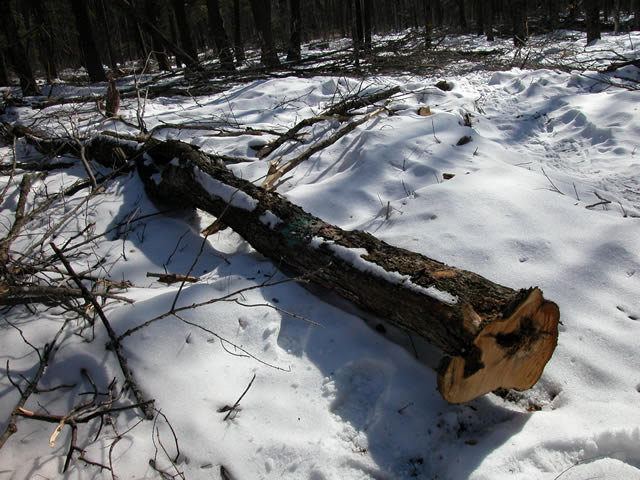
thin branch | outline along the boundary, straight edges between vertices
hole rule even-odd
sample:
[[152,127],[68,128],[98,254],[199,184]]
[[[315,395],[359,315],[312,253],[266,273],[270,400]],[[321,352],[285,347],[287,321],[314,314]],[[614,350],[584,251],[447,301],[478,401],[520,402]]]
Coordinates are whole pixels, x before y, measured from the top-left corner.
[[224,421],[228,420],[230,416],[233,412],[236,412],[239,405],[241,401],[251,387],[256,377],[256,374],[254,374],[251,380],[243,392],[240,396],[236,401],[233,406],[229,407],[224,407],[217,411],[220,413],[227,412],[227,413],[223,420]]
[[127,361],[122,351],[122,347],[115,332],[100,305],[93,294],[91,294],[79,278],[78,278],[70,264],[62,252],[56,246],[52,241],[50,245],[73,279],[77,286],[82,290],[84,298],[93,305],[105,328],[110,339],[110,343],[116,354],[121,370],[131,389],[146,418],[150,419],[153,418],[153,413],[149,404],[145,399],[133,376],[132,372],[128,367]]

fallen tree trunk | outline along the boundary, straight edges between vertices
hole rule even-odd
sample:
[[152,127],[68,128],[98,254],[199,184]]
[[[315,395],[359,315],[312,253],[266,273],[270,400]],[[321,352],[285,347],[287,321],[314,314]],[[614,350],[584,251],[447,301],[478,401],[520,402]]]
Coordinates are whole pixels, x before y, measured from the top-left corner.
[[438,368],[438,389],[449,403],[462,403],[499,388],[523,390],[532,387],[539,378],[557,343],[559,314],[557,305],[544,299],[538,287],[518,291],[494,283],[477,274],[452,267],[419,254],[389,245],[364,232],[343,230],[311,215],[282,197],[236,177],[232,173],[189,145],[175,141],[162,142],[151,140],[147,145],[145,160],[138,161],[138,170],[150,195],[157,199],[202,209],[216,216],[242,236],[258,251],[271,259],[288,274],[303,275],[405,330],[422,336],[447,354]]

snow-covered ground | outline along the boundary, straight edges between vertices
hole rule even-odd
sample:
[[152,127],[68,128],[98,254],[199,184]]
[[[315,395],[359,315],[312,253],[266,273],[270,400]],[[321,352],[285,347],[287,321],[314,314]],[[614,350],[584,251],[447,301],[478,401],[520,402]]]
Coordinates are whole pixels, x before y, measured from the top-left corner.
[[[148,129],[163,123],[218,122],[223,129],[235,126],[284,130],[346,95],[399,85],[402,92],[387,106],[392,114],[379,115],[297,167],[279,191],[314,215],[347,229],[363,229],[388,242],[477,273],[512,288],[539,286],[560,307],[562,323],[558,346],[538,383],[531,390],[502,397],[490,394],[463,405],[447,405],[435,389],[436,376],[425,360],[371,328],[360,317],[318,297],[292,281],[264,287],[288,278],[232,231],[223,229],[203,244],[199,231],[212,221],[200,212],[182,211],[142,218],[168,207],[150,202],[136,173],[110,181],[105,191],[81,207],[54,241],[60,245],[92,223],[83,235],[102,232],[124,221],[125,225],[85,246],[75,268],[133,284],[122,294],[136,303],[110,302],[105,311],[118,334],[169,311],[179,289],[146,277],[147,272],[185,274],[197,258],[192,274],[202,279],[184,287],[177,301],[182,306],[213,300],[210,304],[158,320],[123,339],[124,352],[143,392],[163,414],[140,424],[134,411],[123,411],[115,418],[119,441],[110,425],[80,424],[78,442],[90,460],[112,465],[117,478],[159,478],[149,461],[175,478],[202,479],[220,478],[249,479],[533,479],[640,478],[640,92],[608,84],[619,77],[640,78],[639,70],[631,65],[605,77],[596,73],[543,70],[477,71],[465,75],[432,78],[382,77],[363,80],[329,77],[262,80],[207,97],[148,100],[144,116]],[[33,395],[24,408],[64,416],[91,388],[79,369],[86,369],[102,393],[114,376],[122,385],[122,375],[100,323],[78,335],[81,322],[74,322],[66,328],[40,385],[41,390],[68,383],[76,386]],[[64,322],[52,309],[16,308],[0,316],[0,427],[3,432],[20,395],[5,373],[24,386],[38,366],[37,354],[21,338],[17,326],[32,345],[43,348]],[[55,424],[19,418],[17,431],[0,451],[0,479],[60,478],[70,439],[68,427],[48,446]],[[253,161],[229,166],[240,177],[261,181],[269,161],[255,159],[255,148],[274,138],[267,135],[217,136],[210,130],[160,129],[158,138],[180,138],[208,152],[245,157]],[[75,123],[92,135],[102,129],[130,131],[119,122],[95,123],[91,113],[59,106],[57,119],[45,118],[55,109],[10,108],[2,119],[52,129]],[[15,251],[26,250],[56,219],[86,199],[86,189],[58,206],[50,218],[40,218],[12,245]],[[337,129],[337,120],[315,124],[299,143],[287,143],[268,158],[292,158]],[[81,165],[34,180],[32,198],[57,191],[85,175]],[[612,50],[637,57],[638,32],[625,36],[608,36],[579,55]],[[0,214],[1,237],[13,222],[21,175],[13,178]],[[110,472],[74,459],[64,478],[110,478]],[[255,379],[229,419],[217,411],[236,402],[255,374]],[[121,115],[135,123],[135,102],[124,100]],[[556,38],[552,48],[576,51],[576,44]],[[37,157],[32,148],[18,141],[17,155]],[[3,164],[12,161],[11,148],[0,148]],[[454,88],[446,93],[433,84],[446,79]],[[429,106],[432,116],[417,115],[421,106]],[[473,141],[456,145],[466,135]],[[10,177],[0,178],[0,190]]]

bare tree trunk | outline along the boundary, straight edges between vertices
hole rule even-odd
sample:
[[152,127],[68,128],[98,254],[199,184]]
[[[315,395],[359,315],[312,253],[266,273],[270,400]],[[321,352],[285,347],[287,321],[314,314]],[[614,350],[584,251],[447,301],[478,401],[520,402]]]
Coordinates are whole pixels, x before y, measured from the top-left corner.
[[485,17],[486,27],[487,41],[493,41],[495,40],[493,28],[494,26],[494,15],[493,0],[487,0],[485,7]]
[[372,18],[373,4],[373,0],[364,0],[364,41],[365,51],[370,54],[372,47]]
[[620,0],[614,0],[613,9],[612,13],[614,25],[614,33],[615,35],[619,35],[620,31]]
[[220,12],[219,4],[218,0],[207,0],[207,6],[209,22],[209,28],[216,47],[218,51],[219,60],[221,65],[224,70],[231,71],[235,70],[234,60],[230,42],[229,41]]
[[184,0],[172,0],[172,4],[178,29],[179,41],[180,45],[184,51],[188,54],[190,58],[185,58],[181,56],[180,61],[186,65],[190,65],[192,63],[191,59],[195,60],[196,63],[198,59],[197,51],[194,45],[188,20],[185,8],[185,4]]
[[558,24],[559,11],[558,4],[557,0],[546,0],[545,5],[546,6],[545,10],[547,25],[550,30],[554,30],[557,28]]
[[241,28],[241,17],[240,4],[239,0],[234,0],[233,6],[234,40],[234,52],[237,64],[242,64],[245,59]]
[[127,0],[111,0],[113,4],[125,13],[124,19],[126,23],[128,17],[131,17],[146,30],[151,33],[154,33],[161,42],[169,49],[174,52],[182,58],[186,64],[197,63],[197,57],[193,58],[179,46],[164,34],[162,30],[154,23],[152,15],[148,19],[145,15],[141,15]]
[[355,16],[356,36],[356,40],[358,44],[358,49],[362,50],[364,43],[363,18],[361,4],[361,0],[354,0],[354,4],[355,8],[354,12]]
[[271,0],[250,0],[254,20],[259,34],[262,53],[262,63],[268,68],[275,68],[281,65],[277,53],[274,40],[271,22]]
[[483,35],[485,29],[484,26],[484,7],[488,0],[474,0],[473,7],[474,5],[474,14],[475,20],[476,32],[479,36]]
[[99,82],[107,80],[105,74],[100,54],[93,35],[93,29],[90,18],[87,2],[84,0],[70,0],[73,12],[75,17],[78,36],[78,41],[83,58],[89,77],[92,82]]
[[459,0],[457,1],[458,13],[458,19],[459,27],[460,27],[462,31],[466,31],[467,27],[466,16],[465,8],[465,4],[464,0]]
[[513,0],[509,6],[511,13],[513,32],[513,39],[515,47],[521,47],[525,46],[528,38],[527,27],[527,0]]
[[1,21],[7,38],[8,45],[7,50],[10,61],[14,69],[20,80],[20,84],[23,96],[41,95],[35,79],[27,55],[21,42],[12,12],[7,4],[5,11],[0,14]]
[[0,47],[0,86],[10,86],[10,81],[7,67],[5,57],[4,49]]
[[585,18],[587,38],[587,45],[592,42],[601,38],[600,17],[599,0],[584,0]]
[[[171,71],[171,66],[162,39],[155,30],[149,30],[152,38],[152,43],[155,57],[158,63],[160,70],[165,71]],[[159,26],[160,22],[159,7],[158,9],[157,0],[145,0],[145,13],[150,21]]]
[[425,49],[430,49],[432,45],[433,25],[433,21],[432,0],[422,0],[425,23],[424,41]]
[[297,61],[301,59],[301,42],[302,20],[300,0],[290,0],[290,34],[287,58],[288,61]]
[[98,8],[97,8],[100,19],[100,23],[102,24],[102,30],[104,33],[106,40],[107,51],[109,59],[109,65],[114,72],[117,68],[117,62],[118,60],[116,56],[115,51],[112,46],[113,37],[108,15],[106,9],[105,5],[104,0],[100,0]]
[[50,15],[43,0],[31,0],[31,3],[35,17],[40,26],[38,33],[39,45],[39,57],[48,82],[51,83],[57,76],[57,71],[55,61],[55,53],[53,39],[53,30]]

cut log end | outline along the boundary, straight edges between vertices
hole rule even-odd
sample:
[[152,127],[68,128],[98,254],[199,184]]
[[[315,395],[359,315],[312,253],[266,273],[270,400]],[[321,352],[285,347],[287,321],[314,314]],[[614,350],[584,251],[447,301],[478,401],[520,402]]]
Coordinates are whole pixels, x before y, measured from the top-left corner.
[[[485,326],[477,333],[474,344],[477,348],[473,355],[466,357],[448,357],[440,367],[438,377],[438,389],[446,401],[454,404],[463,403],[498,389],[514,389],[522,391],[532,387],[539,379],[557,344],[559,316],[559,309],[555,303],[545,300],[539,288],[533,288],[507,319],[494,321]],[[469,327],[479,324],[472,317],[477,316],[471,307],[469,314]]]

